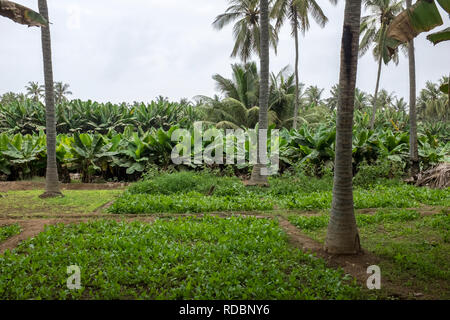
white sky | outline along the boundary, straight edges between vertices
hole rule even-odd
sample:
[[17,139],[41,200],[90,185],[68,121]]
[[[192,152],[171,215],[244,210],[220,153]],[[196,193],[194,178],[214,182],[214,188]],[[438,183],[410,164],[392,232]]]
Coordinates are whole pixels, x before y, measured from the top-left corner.
[[[216,73],[231,77],[230,64],[239,61],[230,58],[233,42],[231,26],[219,31],[212,29],[213,19],[228,7],[228,1],[222,0],[48,0],[51,24],[54,73],[55,80],[69,83],[74,94],[72,98],[117,102],[149,101],[160,95],[176,100],[184,97],[191,98],[199,94],[212,96],[216,92],[212,75]],[[342,31],[344,0],[336,8],[324,0],[319,0],[330,21],[324,30],[313,24],[309,32],[300,41],[300,82],[325,88],[325,96],[328,96],[329,90],[338,80],[340,43]],[[10,91],[23,92],[28,80],[43,83],[42,58],[40,43],[40,30],[16,24],[0,16],[0,94]],[[450,43],[441,43],[435,47],[421,34],[416,42],[416,56],[418,89],[422,88],[427,80],[437,81],[442,75],[450,73]],[[408,97],[408,68],[407,59],[402,54],[399,66],[393,65],[383,69],[381,87],[400,96]],[[278,55],[271,57],[271,71],[277,72],[286,65],[294,65],[294,45],[288,26],[281,31]],[[377,65],[369,51],[359,62],[358,87],[370,93],[374,90]],[[14,0],[20,3],[37,10],[37,0]],[[443,14],[445,27],[450,25],[449,16]]]

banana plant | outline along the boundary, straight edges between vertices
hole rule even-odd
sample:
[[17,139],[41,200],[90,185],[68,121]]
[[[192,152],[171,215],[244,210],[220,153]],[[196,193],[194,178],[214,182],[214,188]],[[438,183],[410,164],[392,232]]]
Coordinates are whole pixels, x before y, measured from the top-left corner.
[[45,136],[42,131],[38,136],[16,134],[13,138],[7,141],[2,137],[1,147],[0,147],[3,157],[11,164],[11,168],[23,178],[28,177],[32,177],[35,172],[40,168],[45,167],[45,163],[38,163],[44,157],[45,145]]
[[373,162],[377,159],[379,150],[377,143],[377,139],[374,130],[368,129],[363,127],[359,130],[354,130],[353,137],[353,145],[352,149],[353,157],[353,164],[354,172],[356,173],[358,167],[361,162],[365,160],[369,163]]
[[[418,0],[414,5],[400,13],[398,16],[394,18],[387,32],[387,45],[389,48],[390,54],[393,54],[398,46],[403,43],[406,43],[419,35],[420,33],[429,31],[443,24],[442,18],[440,14],[435,0]],[[435,44],[444,41],[450,40],[450,28],[435,33],[429,34],[427,38]],[[440,6],[450,15],[450,0],[437,0]]]
[[121,143],[122,147],[120,151],[118,151],[118,157],[114,157],[113,162],[115,165],[126,169],[126,175],[132,175],[137,172],[139,173],[143,172],[149,160],[151,150],[146,135],[142,139],[138,133],[134,132],[129,139],[123,139]]
[[89,135],[91,134],[81,134],[75,133],[73,143],[70,147],[70,151],[74,157],[73,162],[78,165],[81,172],[83,182],[88,183],[92,181],[92,175],[97,171],[101,171],[101,167],[99,165],[104,158],[112,157],[118,154],[118,152],[114,152],[108,151],[112,148],[110,144],[106,144],[103,136],[99,134]]
[[394,133],[389,129],[388,129],[382,133],[378,135],[377,140],[377,144],[379,151],[380,157],[393,161],[407,163],[405,162],[409,155],[408,153],[409,147],[409,135],[407,132],[399,133]]
[[3,155],[3,151],[6,151],[8,146],[9,140],[8,136],[4,133],[0,134],[0,172],[4,174],[9,176],[11,173],[10,167],[10,163],[7,160]]
[[312,164],[315,168],[315,173],[319,176],[321,173],[321,168],[325,165],[332,165],[335,155],[334,148],[336,136],[336,128],[324,125],[320,125],[315,131],[315,133],[310,132],[307,126],[303,125],[298,131],[294,133],[291,141],[291,145],[294,144],[300,152],[299,155],[301,164],[306,162]]

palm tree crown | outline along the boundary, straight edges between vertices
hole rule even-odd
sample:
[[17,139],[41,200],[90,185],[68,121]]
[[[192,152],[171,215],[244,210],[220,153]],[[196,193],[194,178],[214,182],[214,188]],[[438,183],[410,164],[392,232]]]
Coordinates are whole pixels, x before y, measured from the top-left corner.
[[26,87],[25,86],[26,92],[26,96],[36,102],[39,102],[40,100],[44,95],[44,86],[41,85],[37,82],[30,81]]
[[59,104],[62,102],[67,100],[67,95],[72,95],[72,93],[69,89],[70,85],[66,83],[60,82],[55,82],[54,87],[55,93],[56,103]]
[[[231,5],[223,14],[218,15],[213,23],[214,28],[220,30],[225,26],[234,21],[236,22],[233,28],[233,35],[235,40],[235,44],[232,52],[231,57],[239,57],[245,64],[254,52],[260,55],[261,50],[260,43],[260,23],[259,19],[260,13],[260,0],[228,0]],[[275,51],[276,52],[278,41],[278,36],[275,28],[271,25],[269,25],[269,42]]]
[[[365,0],[365,8],[369,10],[372,13],[361,18],[361,27],[360,56],[363,56],[370,48],[374,43],[373,54],[374,58],[377,60],[381,57],[386,65],[390,61],[391,57],[388,50],[386,36],[388,27],[394,18],[403,10],[402,1],[388,0]],[[393,61],[398,65],[398,51],[396,51],[392,57]]]

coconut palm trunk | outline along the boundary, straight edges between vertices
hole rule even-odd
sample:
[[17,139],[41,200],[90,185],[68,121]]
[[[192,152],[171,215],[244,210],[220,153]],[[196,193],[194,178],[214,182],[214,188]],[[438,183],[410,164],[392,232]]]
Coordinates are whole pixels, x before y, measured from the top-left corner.
[[[411,176],[416,175],[420,170],[420,166],[418,152],[417,125],[416,102],[416,83],[415,60],[415,55],[414,40],[410,40],[408,44],[409,70],[410,94],[409,108],[410,120],[410,162],[411,168],[410,172]],[[411,7],[411,0],[406,0],[407,9]]]
[[[46,186],[46,192],[40,197],[51,197],[62,196],[59,187],[56,154],[56,122],[55,109],[54,88],[51,51],[50,24],[41,28],[41,35],[43,58],[45,85],[46,122],[47,150]],[[39,10],[40,14],[49,22],[47,0],[38,0]]]
[[260,37],[261,41],[260,66],[260,86],[259,109],[258,142],[257,151],[258,149],[257,163],[253,168],[249,185],[268,185],[267,166],[262,160],[261,154],[267,147],[268,112],[269,94],[269,15],[269,7],[268,0],[260,0]]
[[382,55],[380,54],[378,65],[377,77],[375,91],[374,95],[372,111],[372,115],[370,124],[370,128],[373,129],[374,129],[375,122],[376,118],[377,104],[378,94],[380,81],[382,66]]
[[299,54],[299,45],[298,34],[297,17],[297,13],[295,9],[294,16],[295,14],[294,28],[295,50],[296,50],[295,61],[295,92],[294,109],[294,113],[293,128],[297,130],[297,126],[299,107]]
[[326,237],[325,248],[326,251],[333,254],[354,254],[360,252],[360,242],[354,212],[353,194],[352,185],[352,136],[355,93],[357,69],[361,13],[361,0],[347,0],[345,7],[343,33],[341,49],[341,55],[340,78],[339,82],[340,90],[337,118],[336,151],[332,209]]

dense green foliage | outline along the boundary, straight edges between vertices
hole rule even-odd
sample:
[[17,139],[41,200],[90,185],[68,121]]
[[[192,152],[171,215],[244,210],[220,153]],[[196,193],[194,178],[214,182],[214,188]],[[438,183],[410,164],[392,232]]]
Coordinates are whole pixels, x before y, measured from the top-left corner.
[[[226,219],[207,217],[181,219],[170,221],[158,220],[152,224],[100,221],[67,226],[61,225],[48,227],[46,231],[34,238],[22,243],[12,252],[8,251],[0,257],[0,296],[4,299],[113,299],[126,298],[149,299],[352,299],[361,298],[361,290],[340,271],[326,268],[323,261],[288,246],[286,235],[274,220],[235,217]],[[69,290],[66,286],[66,267],[77,264],[81,270],[81,290]]]
[[[57,138],[57,158],[61,177],[66,178],[69,172],[81,173],[84,182],[91,182],[94,176],[99,176],[106,180],[137,180],[150,165],[156,165],[164,169],[175,168],[170,157],[177,142],[171,141],[172,134],[179,126],[173,126],[166,131],[160,128],[147,131],[140,129],[136,132],[133,127],[126,127],[122,134],[110,129],[106,134],[88,133],[60,134]],[[332,170],[334,159],[335,133],[335,125],[330,118],[327,124],[304,124],[297,130],[280,129],[280,172],[299,166],[312,176],[322,176],[326,170]],[[388,162],[390,167],[401,172],[405,169],[409,158],[409,134],[398,130],[394,127],[374,130],[366,129],[364,125],[356,124],[354,128],[353,150],[354,160],[354,174],[358,171],[363,163],[372,164]],[[0,134],[0,173],[7,175],[10,180],[44,175],[46,159],[46,136],[41,130],[39,134],[29,135],[15,134],[17,135]],[[422,127],[419,136],[419,152],[422,168],[427,168],[442,161],[449,161],[450,145],[447,132],[438,131],[433,127]],[[246,164],[230,169],[236,174],[246,174],[250,168],[249,161],[250,151],[247,143],[245,152]],[[194,169],[204,168],[203,166],[192,163],[189,168]],[[214,143],[204,141],[203,150]],[[192,139],[191,159],[193,159],[195,150]],[[363,114],[357,113],[357,117],[365,118]],[[225,168],[224,164],[220,166],[221,170]],[[194,136],[193,128],[190,133]]]
[[[270,179],[270,188],[247,188],[237,178],[219,177],[212,174],[202,173],[182,172],[169,175],[164,175],[132,185],[124,194],[119,197],[108,210],[113,213],[128,213],[132,214],[149,213],[194,213],[228,211],[257,211],[288,210],[318,210],[330,208],[332,199],[332,185],[330,176],[319,180],[301,175]],[[402,208],[417,207],[422,204],[446,206],[450,201],[450,189],[436,190],[411,186],[399,182],[386,184],[382,179],[366,188],[360,187],[355,187],[355,208]]]
[[[111,130],[122,132],[129,126],[141,128],[146,131],[152,128],[161,128],[167,130],[172,126],[177,125],[188,127],[199,118],[198,111],[188,102],[173,103],[164,98],[160,98],[147,104],[137,102],[132,105],[125,104],[99,103],[91,101],[74,100],[70,101],[63,101],[57,105],[56,111],[57,125],[57,132],[62,134],[75,133],[106,133]],[[45,129],[45,106],[39,101],[30,99],[12,100],[4,104],[0,103],[0,132],[14,134],[18,133],[25,134],[32,134]]]
[[10,224],[12,225],[0,226],[0,242],[1,242],[11,237],[20,233],[21,231],[21,227],[17,224]]

